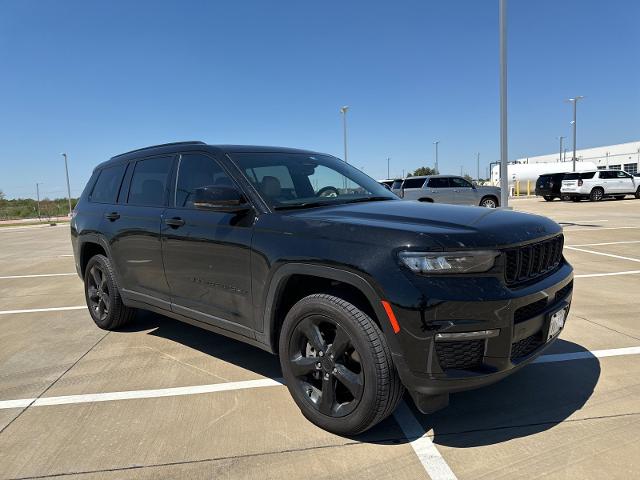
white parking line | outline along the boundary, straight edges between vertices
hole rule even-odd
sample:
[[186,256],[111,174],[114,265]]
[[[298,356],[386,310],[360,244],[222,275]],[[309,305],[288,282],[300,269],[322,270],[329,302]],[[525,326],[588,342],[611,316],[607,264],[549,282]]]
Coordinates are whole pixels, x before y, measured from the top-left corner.
[[640,259],[631,257],[627,257],[618,255],[595,251],[581,248],[573,247],[566,246],[565,248],[572,250],[588,253],[598,255],[610,257],[625,260],[636,262],[640,263]]
[[[20,399],[0,401],[0,410],[7,409],[75,404],[135,399],[157,398],[201,394],[256,388],[278,386],[284,385],[282,378],[275,379],[265,378],[265,379],[171,388],[100,393]],[[394,414],[396,420],[417,456],[423,467],[432,480],[456,480],[457,478],[436,447],[432,440],[404,402],[402,402]],[[544,355],[535,360],[532,364],[559,362],[627,355],[635,355],[640,354],[640,347],[627,347],[625,348]]]
[[424,468],[432,480],[455,480],[457,478],[436,447],[428,434],[413,414],[404,401],[402,401],[394,413],[394,416],[396,420]]
[[595,226],[597,227],[583,228],[563,228],[563,230],[567,232],[586,231],[594,231],[609,230],[632,229],[640,229],[640,226],[631,226],[609,227],[599,227]]
[[574,275],[574,278],[586,278],[599,277],[612,276],[625,275],[640,274],[640,270],[633,270],[631,271],[624,271],[618,272],[604,273],[586,274]]
[[640,240],[633,240],[631,241],[623,241],[609,242],[593,243],[583,244],[567,245],[564,246],[568,247],[578,247],[599,246],[613,245],[622,244],[631,244],[640,243]]
[[50,274],[40,274],[22,275],[4,276],[0,276],[0,280],[5,279],[11,279],[30,278],[47,277],[64,276],[68,276],[77,275],[77,273],[54,273]]
[[13,310],[8,310],[0,311],[0,315],[17,314],[27,313],[42,312],[59,311],[76,310],[87,309],[86,305],[81,306],[56,307],[46,308],[31,309]]

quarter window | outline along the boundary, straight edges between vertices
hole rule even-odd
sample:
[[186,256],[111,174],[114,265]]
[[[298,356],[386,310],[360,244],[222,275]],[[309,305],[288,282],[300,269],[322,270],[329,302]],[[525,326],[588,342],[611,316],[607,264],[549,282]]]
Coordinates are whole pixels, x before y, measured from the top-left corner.
[[131,182],[128,198],[128,204],[147,206],[164,206],[169,174],[173,160],[173,156],[167,157],[157,157],[139,161],[136,163]]
[[90,197],[90,201],[98,203],[115,203],[125,169],[126,163],[114,166],[105,168],[101,170]]
[[234,183],[226,174],[215,160],[203,154],[186,154],[181,156],[178,169],[175,196],[175,206],[178,208],[194,208],[193,203],[195,192],[198,188],[209,186],[218,186],[233,187]]

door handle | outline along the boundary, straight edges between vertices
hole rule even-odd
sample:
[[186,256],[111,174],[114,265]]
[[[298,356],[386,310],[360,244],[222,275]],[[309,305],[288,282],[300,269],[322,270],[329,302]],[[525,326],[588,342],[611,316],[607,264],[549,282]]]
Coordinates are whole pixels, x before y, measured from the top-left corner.
[[105,218],[111,221],[114,221],[120,218],[120,214],[116,212],[110,212],[112,213],[105,214]]
[[186,221],[179,217],[174,217],[172,218],[168,218],[164,220],[165,224],[166,224],[173,228],[178,228],[184,225]]

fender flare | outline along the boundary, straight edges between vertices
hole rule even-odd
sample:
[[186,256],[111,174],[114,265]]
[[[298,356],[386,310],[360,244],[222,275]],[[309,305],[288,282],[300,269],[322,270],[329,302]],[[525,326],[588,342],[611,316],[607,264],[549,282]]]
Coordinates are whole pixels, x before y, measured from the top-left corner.
[[393,335],[389,322],[385,322],[386,314],[381,303],[382,297],[370,282],[357,273],[325,265],[301,263],[287,263],[277,269],[270,279],[270,285],[265,298],[263,320],[263,340],[272,352],[277,353],[278,349],[276,334],[277,320],[275,316],[275,310],[276,302],[282,292],[288,278],[294,274],[308,275],[325,278],[348,284],[362,292],[369,302],[379,320],[386,337],[389,338],[389,331]]
[[[87,233],[79,236],[78,243],[78,267],[79,269],[83,262],[82,253],[84,248],[87,243],[91,243],[100,245],[104,250],[107,257],[111,262],[112,267],[118,279],[120,278],[119,273],[112,259],[111,251],[109,243],[103,235],[92,233]],[[84,276],[84,272],[79,272],[82,277]]]

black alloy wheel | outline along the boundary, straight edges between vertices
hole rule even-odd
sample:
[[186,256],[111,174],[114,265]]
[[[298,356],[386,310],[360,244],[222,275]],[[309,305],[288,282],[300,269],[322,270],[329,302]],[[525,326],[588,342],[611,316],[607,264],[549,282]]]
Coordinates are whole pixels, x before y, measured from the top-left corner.
[[291,369],[298,383],[297,388],[304,392],[310,404],[322,414],[333,417],[342,417],[350,413],[356,408],[362,397],[364,384],[364,378],[360,357],[347,332],[332,319],[318,315],[312,315],[302,319],[295,328],[291,338],[290,361]]
[[99,263],[94,263],[88,271],[87,280],[87,295],[88,305],[92,312],[94,317],[101,323],[105,322],[109,315],[112,302],[106,275]]
[[341,435],[356,435],[370,428],[391,414],[401,400],[404,389],[394,365],[385,336],[371,317],[353,304],[337,296],[319,293],[302,298],[288,312],[282,326],[279,341],[280,363],[287,388],[304,416],[311,422],[328,431]]
[[99,254],[90,259],[85,269],[84,282],[86,303],[93,320],[100,328],[110,330],[118,329],[133,319],[136,309],[125,306],[120,295],[113,269],[109,260],[106,256]]

